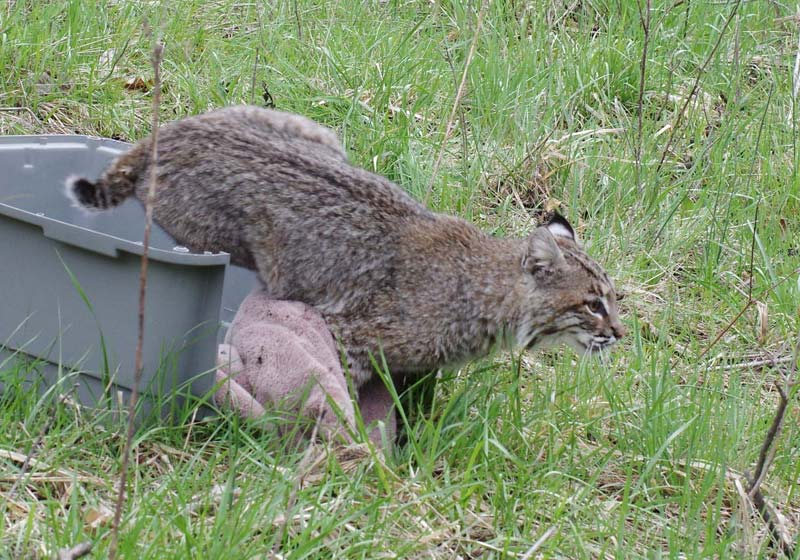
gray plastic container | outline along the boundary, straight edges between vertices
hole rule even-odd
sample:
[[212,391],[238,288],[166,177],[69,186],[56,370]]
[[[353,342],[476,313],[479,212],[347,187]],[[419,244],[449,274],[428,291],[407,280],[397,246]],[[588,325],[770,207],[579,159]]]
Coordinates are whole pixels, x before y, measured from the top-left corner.
[[[137,330],[144,210],[134,198],[109,211],[90,213],[73,207],[63,191],[66,178],[77,173],[94,179],[118,155],[130,147],[126,143],[84,136],[0,136],[0,373],[9,370],[14,359],[33,358],[37,364],[30,375],[42,375],[39,386],[45,390],[61,379],[70,385],[55,390],[72,393],[74,383],[79,402],[95,406],[106,395],[116,404],[128,398],[133,382]],[[213,372],[220,327],[231,320],[239,304],[257,280],[252,272],[228,265],[228,254],[194,254],[179,246],[161,228],[154,226],[150,243],[143,357],[144,373],[141,388],[150,406],[187,386],[195,396],[206,396],[214,384]]]

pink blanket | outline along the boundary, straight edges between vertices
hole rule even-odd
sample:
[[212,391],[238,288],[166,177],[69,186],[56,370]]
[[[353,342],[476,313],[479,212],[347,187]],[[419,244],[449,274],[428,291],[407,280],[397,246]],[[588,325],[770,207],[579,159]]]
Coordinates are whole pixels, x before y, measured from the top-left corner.
[[354,401],[358,407],[370,438],[375,444],[392,443],[396,432],[394,408],[390,393],[377,375],[355,395],[351,395],[335,341],[323,318],[311,307],[299,302],[270,300],[263,288],[258,287],[243,301],[227,333],[224,343],[219,346],[215,401],[218,406],[236,411],[244,418],[256,418],[264,414],[267,408],[289,413],[313,424],[319,418],[319,433],[328,439],[340,436],[349,441],[356,427]]

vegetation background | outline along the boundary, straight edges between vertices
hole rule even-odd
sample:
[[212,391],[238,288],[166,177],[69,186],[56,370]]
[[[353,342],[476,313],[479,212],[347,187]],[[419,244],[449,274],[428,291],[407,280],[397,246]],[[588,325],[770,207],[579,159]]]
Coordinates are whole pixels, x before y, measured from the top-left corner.
[[[572,0],[418,1],[283,1],[9,0],[0,7],[0,134],[83,133],[133,141],[149,133],[152,41],[144,22],[164,39],[162,122],[236,103],[268,104],[307,115],[337,130],[353,161],[390,178],[437,210],[459,214],[498,235],[525,235],[546,211],[557,208],[566,215],[626,296],[621,309],[630,334],[605,361],[581,361],[569,350],[496,358],[449,373],[437,392],[433,417],[416,426],[407,443],[389,456],[338,453],[317,456],[289,450],[279,437],[225,417],[174,426],[149,426],[138,431],[119,547],[123,558],[759,558],[775,554],[762,523],[736,488],[755,461],[779,399],[774,386],[787,374],[797,331],[800,203],[796,65],[800,19],[797,6],[780,0]],[[5,363],[0,376],[9,388],[0,398],[0,558],[50,558],[59,550],[89,540],[98,559],[107,555],[123,430],[107,427],[67,401],[14,389],[36,364]],[[795,538],[800,524],[800,435],[797,406],[791,405],[764,490]],[[32,455],[27,474],[20,480],[23,459]],[[464,94],[454,103],[466,68]]]

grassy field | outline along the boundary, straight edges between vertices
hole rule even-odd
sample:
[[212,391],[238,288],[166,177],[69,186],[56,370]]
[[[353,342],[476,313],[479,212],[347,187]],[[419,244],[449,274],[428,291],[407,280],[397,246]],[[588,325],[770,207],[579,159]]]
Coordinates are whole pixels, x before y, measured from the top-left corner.
[[[630,334],[605,361],[581,361],[569,350],[497,358],[452,372],[438,390],[433,417],[416,426],[408,442],[386,458],[342,451],[326,457],[287,451],[279,437],[224,417],[191,425],[146,427],[137,433],[129,496],[119,550],[123,558],[755,558],[774,555],[763,522],[749,510],[737,489],[738,473],[752,469],[779,400],[774,385],[785,375],[799,329],[800,189],[793,75],[800,23],[792,3],[774,1],[656,1],[644,21],[636,0],[491,1],[478,28],[479,3],[403,1],[257,2],[178,0],[172,1],[6,1],[0,11],[0,134],[79,133],[134,140],[150,132],[150,40],[144,22],[165,38],[163,121],[228,104],[251,102],[305,114],[336,129],[353,160],[394,180],[437,210],[459,214],[496,234],[526,234],[545,209],[560,208],[626,296],[621,306]],[[0,558],[50,558],[60,549],[89,540],[93,559],[106,557],[122,441],[121,429],[105,428],[73,405],[21,391],[0,395]],[[800,524],[800,410],[792,403],[764,489],[796,538]],[[0,377],[15,387],[26,366],[6,363]],[[464,94],[446,133],[464,68],[468,68]],[[23,458],[33,451],[29,473],[16,485]],[[748,362],[784,358],[778,365],[750,366]],[[758,300],[724,330],[751,299]]]

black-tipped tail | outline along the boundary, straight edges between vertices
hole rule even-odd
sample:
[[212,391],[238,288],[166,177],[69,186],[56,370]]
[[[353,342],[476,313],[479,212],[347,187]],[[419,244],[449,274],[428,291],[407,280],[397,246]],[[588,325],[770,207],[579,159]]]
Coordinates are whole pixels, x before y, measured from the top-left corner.
[[111,205],[106,192],[98,183],[93,183],[84,177],[74,176],[69,176],[66,181],[66,196],[72,200],[74,206],[90,210],[95,209],[99,210],[108,208]]

